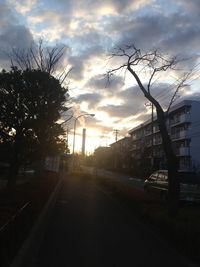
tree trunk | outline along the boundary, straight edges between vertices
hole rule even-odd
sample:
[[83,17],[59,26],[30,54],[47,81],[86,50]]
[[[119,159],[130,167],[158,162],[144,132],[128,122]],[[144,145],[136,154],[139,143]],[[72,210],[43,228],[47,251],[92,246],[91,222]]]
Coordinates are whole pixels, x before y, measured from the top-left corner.
[[179,198],[179,194],[180,190],[179,181],[177,177],[177,170],[178,168],[176,155],[174,153],[172,147],[172,143],[169,135],[167,129],[166,125],[165,114],[162,108],[157,100],[151,95],[149,90],[146,90],[137,74],[136,73],[131,67],[130,63],[129,62],[127,67],[130,72],[134,77],[144,95],[156,108],[159,128],[161,134],[163,147],[167,161],[168,177],[168,210],[169,214],[171,217],[175,217],[178,212]]
[[171,140],[167,130],[166,124],[165,115],[162,109],[156,107],[158,120],[159,128],[161,133],[163,146],[165,153],[167,161],[168,177],[168,210],[170,217],[174,217],[177,215],[179,206],[179,196],[180,190],[179,181],[177,175],[177,171],[178,167],[176,155],[174,153]]

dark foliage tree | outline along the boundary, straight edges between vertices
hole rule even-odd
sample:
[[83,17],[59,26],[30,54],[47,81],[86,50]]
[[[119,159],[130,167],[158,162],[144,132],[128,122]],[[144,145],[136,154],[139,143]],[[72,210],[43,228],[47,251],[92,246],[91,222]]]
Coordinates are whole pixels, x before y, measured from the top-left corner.
[[[128,71],[134,78],[145,97],[156,107],[158,123],[163,143],[163,148],[166,156],[168,169],[169,183],[168,193],[169,213],[171,216],[175,216],[178,210],[179,192],[179,182],[177,178],[177,168],[178,168],[176,155],[173,150],[172,143],[167,129],[166,122],[166,113],[159,102],[152,94],[151,89],[152,85],[158,78],[157,74],[161,75],[161,73],[171,70],[175,69],[178,62],[176,57],[170,57],[165,55],[161,53],[157,50],[143,51],[135,47],[135,45],[127,46],[123,48],[117,48],[115,52],[111,56],[120,58],[120,62],[119,66],[108,71],[108,80],[115,73],[120,70],[124,69]],[[189,75],[190,74],[185,74],[183,78],[179,81],[175,89],[175,92],[170,102],[169,108],[171,106],[175,98],[178,91],[184,84]],[[146,75],[145,78],[145,83],[143,80],[142,75]]]
[[[28,70],[39,70],[43,72],[46,72],[58,79],[61,85],[65,84],[66,87],[70,84],[66,80],[68,76],[72,69],[67,66],[63,67],[62,59],[63,59],[66,53],[67,49],[67,45],[58,44],[54,46],[49,46],[45,40],[41,38],[38,42],[34,42],[31,46],[25,49],[16,48],[10,49],[12,50],[6,53],[6,54],[10,60],[12,68],[18,67],[17,68],[23,71]],[[69,113],[65,111],[62,111],[61,114],[62,119],[65,124],[74,116],[73,112]],[[69,103],[69,98],[68,101]]]
[[17,174],[20,166],[26,161],[37,159],[43,160],[47,154],[53,154],[66,147],[62,139],[60,138],[64,132],[63,128],[57,122],[60,117],[60,113],[69,110],[66,106],[66,102],[68,98],[67,88],[65,88],[61,85],[59,80],[53,77],[50,73],[40,70],[33,70],[29,69],[25,70],[20,70],[14,67],[9,71],[3,70],[0,74],[0,147],[6,144],[9,149],[9,153],[8,157],[10,162],[10,181],[12,181]]

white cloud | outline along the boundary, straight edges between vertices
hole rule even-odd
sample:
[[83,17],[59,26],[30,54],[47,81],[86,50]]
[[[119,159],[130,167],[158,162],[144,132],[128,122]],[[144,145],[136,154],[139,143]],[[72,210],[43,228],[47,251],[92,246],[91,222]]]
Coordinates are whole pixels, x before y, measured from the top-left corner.
[[[184,63],[181,67],[188,68],[197,61],[197,57],[200,53],[199,47],[200,37],[199,15],[200,11],[199,0],[188,1],[184,0],[172,0],[166,1],[162,0],[81,0],[21,0],[17,1],[7,0],[1,5],[0,14],[0,49],[10,46],[22,47],[30,45],[34,38],[44,37],[53,45],[57,43],[65,43],[69,48],[61,66],[68,65],[74,68],[70,73],[71,87],[77,88],[72,93],[75,101],[79,104],[83,111],[96,111],[97,115],[95,119],[87,124],[94,128],[96,123],[98,130],[103,129],[105,123],[109,130],[117,124],[123,124],[124,129],[130,128],[131,124],[139,123],[148,116],[144,106],[145,98],[135,86],[135,82],[131,75],[124,76],[122,72],[107,86],[106,79],[103,75],[108,69],[117,66],[123,62],[119,58],[108,62],[108,52],[118,45],[134,43],[141,48],[148,49],[155,47],[159,48],[170,55],[180,53],[185,57],[193,56],[193,60]],[[162,93],[169,81],[159,77],[159,87],[155,88],[155,94]],[[170,94],[160,98],[164,102],[170,98]],[[5,60],[1,54],[1,60]],[[178,73],[172,74],[177,77]]]
[[29,12],[38,4],[38,0],[16,0],[18,1],[13,0],[9,0],[9,3],[13,6],[15,7],[17,12],[22,14],[25,15]]

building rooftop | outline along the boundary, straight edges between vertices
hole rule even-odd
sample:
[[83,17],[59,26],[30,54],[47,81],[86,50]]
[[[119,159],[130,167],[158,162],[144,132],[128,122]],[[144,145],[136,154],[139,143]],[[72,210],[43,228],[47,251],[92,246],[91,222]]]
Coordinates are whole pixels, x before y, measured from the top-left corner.
[[[193,103],[199,103],[200,105],[200,101],[192,100],[184,100],[180,102],[170,108],[169,114],[178,109],[182,107],[187,105],[191,105]],[[152,120],[150,119],[148,120],[147,120],[135,127],[129,130],[128,133],[130,134],[134,131],[141,129],[143,127],[149,125],[147,124],[151,124]],[[158,120],[157,119],[157,117],[155,114],[154,116],[154,121]]]

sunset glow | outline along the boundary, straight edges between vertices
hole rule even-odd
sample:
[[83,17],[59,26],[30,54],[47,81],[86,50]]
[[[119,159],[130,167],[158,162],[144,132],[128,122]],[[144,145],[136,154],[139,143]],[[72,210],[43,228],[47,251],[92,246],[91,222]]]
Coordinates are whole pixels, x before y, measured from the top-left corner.
[[[0,18],[0,51],[7,51],[13,48],[25,49],[29,47],[40,38],[44,38],[48,46],[52,47],[58,44],[66,46],[66,52],[57,73],[72,68],[65,83],[68,87],[71,100],[69,104],[72,108],[75,117],[83,113],[95,113],[95,118],[82,118],[78,121],[76,131],[76,151],[81,151],[81,137],[82,127],[87,129],[86,151],[90,153],[98,146],[106,146],[115,141],[113,130],[119,129],[119,139],[127,135],[130,129],[150,118],[151,110],[146,106],[147,102],[144,96],[140,91],[134,79],[128,72],[118,71],[109,83],[105,75],[107,71],[120,65],[123,61],[122,57],[115,58],[111,56],[115,48],[135,43],[139,48],[146,50],[156,48],[171,56],[175,55],[188,60],[183,60],[177,70],[160,75],[154,83],[152,94],[156,96],[165,109],[169,103],[174,91],[175,85],[181,74],[196,66],[194,76],[190,78],[187,89],[181,91],[175,102],[188,98],[199,98],[199,43],[200,39],[199,32],[199,8],[198,1],[172,0],[166,2],[159,0],[116,1],[112,0],[100,1],[58,1],[54,0],[30,1],[21,0],[17,1],[9,0],[5,0],[1,3]],[[74,120],[72,119],[64,128],[69,130],[69,146],[72,147]],[[140,70],[140,78],[145,82],[148,71],[139,66]],[[8,68],[10,63],[1,52],[2,67]]]

